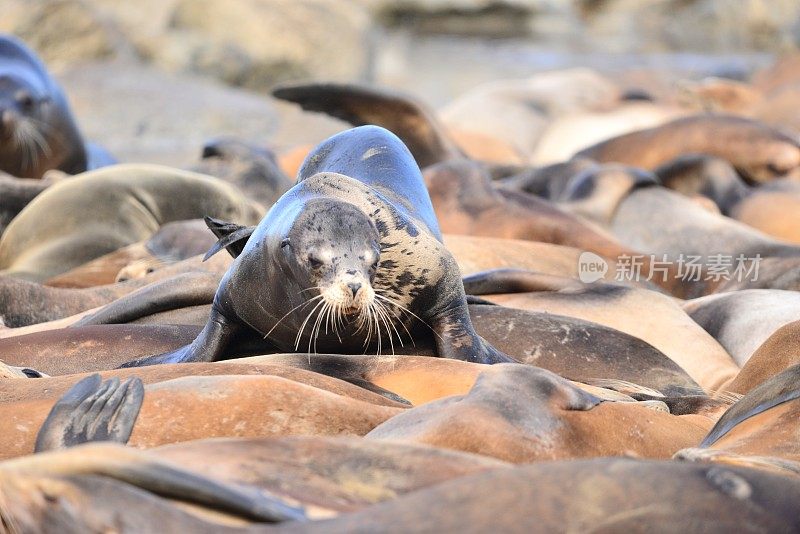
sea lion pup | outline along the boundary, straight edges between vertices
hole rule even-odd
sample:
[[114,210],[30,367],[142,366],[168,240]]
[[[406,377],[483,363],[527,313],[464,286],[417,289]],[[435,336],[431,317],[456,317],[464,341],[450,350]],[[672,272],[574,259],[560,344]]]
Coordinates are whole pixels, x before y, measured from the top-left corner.
[[725,412],[698,447],[679,452],[675,457],[697,461],[707,461],[728,463],[777,470],[800,476],[800,448],[797,437],[800,432],[798,417],[800,413],[800,365],[794,365],[754,388]]
[[653,169],[684,154],[703,154],[722,158],[730,162],[745,179],[752,183],[763,183],[787,174],[800,167],[800,147],[795,140],[775,129],[757,121],[740,117],[725,115],[698,115],[678,119],[660,126],[615,137],[579,151],[576,155],[602,162],[614,162],[649,169]]
[[251,198],[266,206],[270,206],[293,185],[292,180],[279,167],[275,154],[266,147],[256,146],[234,137],[222,137],[207,141],[203,147],[201,161],[189,168],[194,172],[214,176],[233,184]]
[[250,200],[232,186],[212,177],[155,165],[130,164],[108,167],[59,182],[34,199],[11,223],[0,240],[0,268],[5,273],[35,281],[41,281],[67,271],[97,257],[150,237],[161,225],[173,221],[199,218],[208,215],[247,224],[255,224],[263,215],[263,207]]
[[622,458],[599,458],[590,460],[540,462],[511,469],[500,469],[459,478],[358,511],[327,520],[275,526],[276,532],[326,533],[379,532],[461,532],[465,533],[504,532],[545,533],[558,532],[642,532],[652,525],[665,532],[703,532],[722,534],[747,529],[754,532],[794,532],[800,528],[796,504],[800,498],[800,484],[793,478],[747,468]]
[[6,35],[0,35],[0,170],[21,178],[41,178],[48,169],[59,169],[72,175],[87,170],[86,148],[74,121],[66,99],[61,89],[35,54],[16,38]]
[[774,333],[783,326],[796,320],[800,315],[800,295],[795,291],[756,289],[755,288],[712,295],[688,301],[683,306],[684,311],[719,342],[734,359],[739,366],[744,366],[752,354]]
[[423,444],[481,454],[516,463],[558,459],[618,455],[628,451],[641,456],[667,459],[685,444],[695,444],[712,424],[710,419],[703,425],[645,407],[633,402],[608,402],[579,388],[551,372],[531,366],[516,364],[501,364],[483,371],[467,394],[440,399],[408,410],[383,423],[367,434],[365,438]]
[[469,315],[458,265],[445,247],[421,174],[408,149],[395,135],[383,128],[368,126],[345,131],[323,142],[309,155],[299,174],[298,183],[277,202],[254,231],[234,232],[217,246],[230,246],[237,240],[248,241],[219,285],[207,326],[191,345],[175,352],[134,362],[130,365],[193,361],[213,361],[222,357],[229,342],[242,330],[256,331],[279,350],[292,351],[304,346],[308,351],[347,352],[394,347],[394,336],[400,342],[415,319],[434,330],[438,356],[488,363],[514,361],[489,345],[475,333]]
[[800,363],[800,321],[795,321],[780,328],[761,344],[744,365],[734,381],[726,387],[729,391],[741,394],[745,394],[786,369]]

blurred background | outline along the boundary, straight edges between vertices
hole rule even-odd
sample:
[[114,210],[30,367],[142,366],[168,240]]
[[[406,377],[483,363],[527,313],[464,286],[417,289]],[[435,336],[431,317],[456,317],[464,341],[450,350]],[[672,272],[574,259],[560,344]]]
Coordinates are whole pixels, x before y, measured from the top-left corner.
[[16,34],[34,48],[65,87],[85,136],[101,142],[123,161],[146,161],[180,165],[197,158],[203,141],[215,135],[233,134],[280,149],[317,141],[342,128],[343,124],[271,99],[268,91],[277,84],[309,79],[362,82],[408,91],[440,111],[472,89],[494,79],[524,79],[540,72],[584,66],[608,77],[623,91],[643,91],[666,100],[674,97],[676,84],[714,76],[746,81],[753,72],[772,63],[777,56],[795,50],[800,42],[800,2],[794,0],[147,0],[0,0],[0,31]]

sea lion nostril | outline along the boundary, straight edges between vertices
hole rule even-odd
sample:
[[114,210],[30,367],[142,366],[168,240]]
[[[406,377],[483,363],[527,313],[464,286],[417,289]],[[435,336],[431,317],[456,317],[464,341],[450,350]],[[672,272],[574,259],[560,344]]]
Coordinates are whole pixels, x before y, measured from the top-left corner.
[[352,292],[354,299],[358,291],[361,287],[361,283],[348,283],[347,286],[349,287]]

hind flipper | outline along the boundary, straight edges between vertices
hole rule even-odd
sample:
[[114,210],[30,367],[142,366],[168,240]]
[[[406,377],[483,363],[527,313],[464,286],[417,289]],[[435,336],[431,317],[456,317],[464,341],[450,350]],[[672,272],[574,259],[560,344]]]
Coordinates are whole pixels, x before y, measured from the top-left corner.
[[370,124],[383,127],[397,135],[408,147],[421,169],[441,161],[464,157],[461,151],[449,136],[432,111],[423,104],[409,96],[382,89],[351,84],[310,83],[308,84],[286,85],[273,90],[273,97],[299,104],[305,110],[322,112],[350,123],[356,127]]
[[124,444],[128,441],[143,401],[144,389],[142,382],[139,378],[133,377],[121,382],[116,378],[102,382],[99,374],[93,374],[78,382],[57,401],[39,431],[35,446],[35,452],[61,449],[93,441],[112,441]]

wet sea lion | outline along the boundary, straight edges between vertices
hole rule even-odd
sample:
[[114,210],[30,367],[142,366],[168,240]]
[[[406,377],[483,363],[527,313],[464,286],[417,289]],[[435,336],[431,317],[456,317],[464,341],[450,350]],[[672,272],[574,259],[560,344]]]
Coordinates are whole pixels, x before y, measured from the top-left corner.
[[[470,320],[458,266],[441,241],[441,234],[421,174],[408,149],[391,133],[379,127],[360,127],[335,135],[316,148],[305,161],[296,186],[283,196],[254,230],[235,230],[218,245],[230,247],[235,240],[248,241],[219,285],[207,326],[189,347],[132,364],[192,361],[212,361],[220,358],[231,340],[243,330],[255,330],[279,350],[292,351],[303,347],[310,352],[353,352],[395,345],[392,338],[401,339],[417,319],[434,331],[439,356],[489,363],[512,360],[486,343],[475,333]],[[340,322],[335,329],[329,322],[333,312]]]
[[658,413],[632,402],[607,402],[574,386],[562,378],[546,370],[518,364],[501,364],[487,369],[480,374],[471,389],[464,395],[443,398],[401,413],[372,430],[366,437],[372,439],[417,443],[481,454],[516,463],[527,463],[538,460],[618,455],[629,450],[639,456],[668,458],[684,445],[696,443],[713,422],[709,420],[704,427],[665,413]]
[[746,364],[751,355],[778,329],[800,317],[800,294],[794,291],[754,289],[722,293],[687,301],[683,306],[684,311],[718,341],[734,359],[740,367]]
[[800,166],[800,145],[789,136],[758,121],[730,115],[696,115],[678,119],[660,126],[626,134],[604,141],[580,151],[575,155],[603,162],[615,162],[651,170],[684,154],[703,154],[722,158],[730,162],[745,179],[752,183],[766,182],[791,172]]
[[49,74],[39,58],[19,40],[8,35],[0,35],[0,170],[21,178],[41,178],[48,169],[58,169],[70,174],[76,174],[87,170],[87,159],[86,148],[76,125],[63,91]]
[[247,224],[255,224],[260,220],[263,208],[246,198],[241,192],[217,179],[189,172],[153,165],[130,164],[110,167],[87,173],[55,184],[33,200],[11,223],[0,240],[0,267],[4,273],[39,281],[55,276],[102,255],[150,237],[161,225],[173,221],[200,218],[207,215]]

